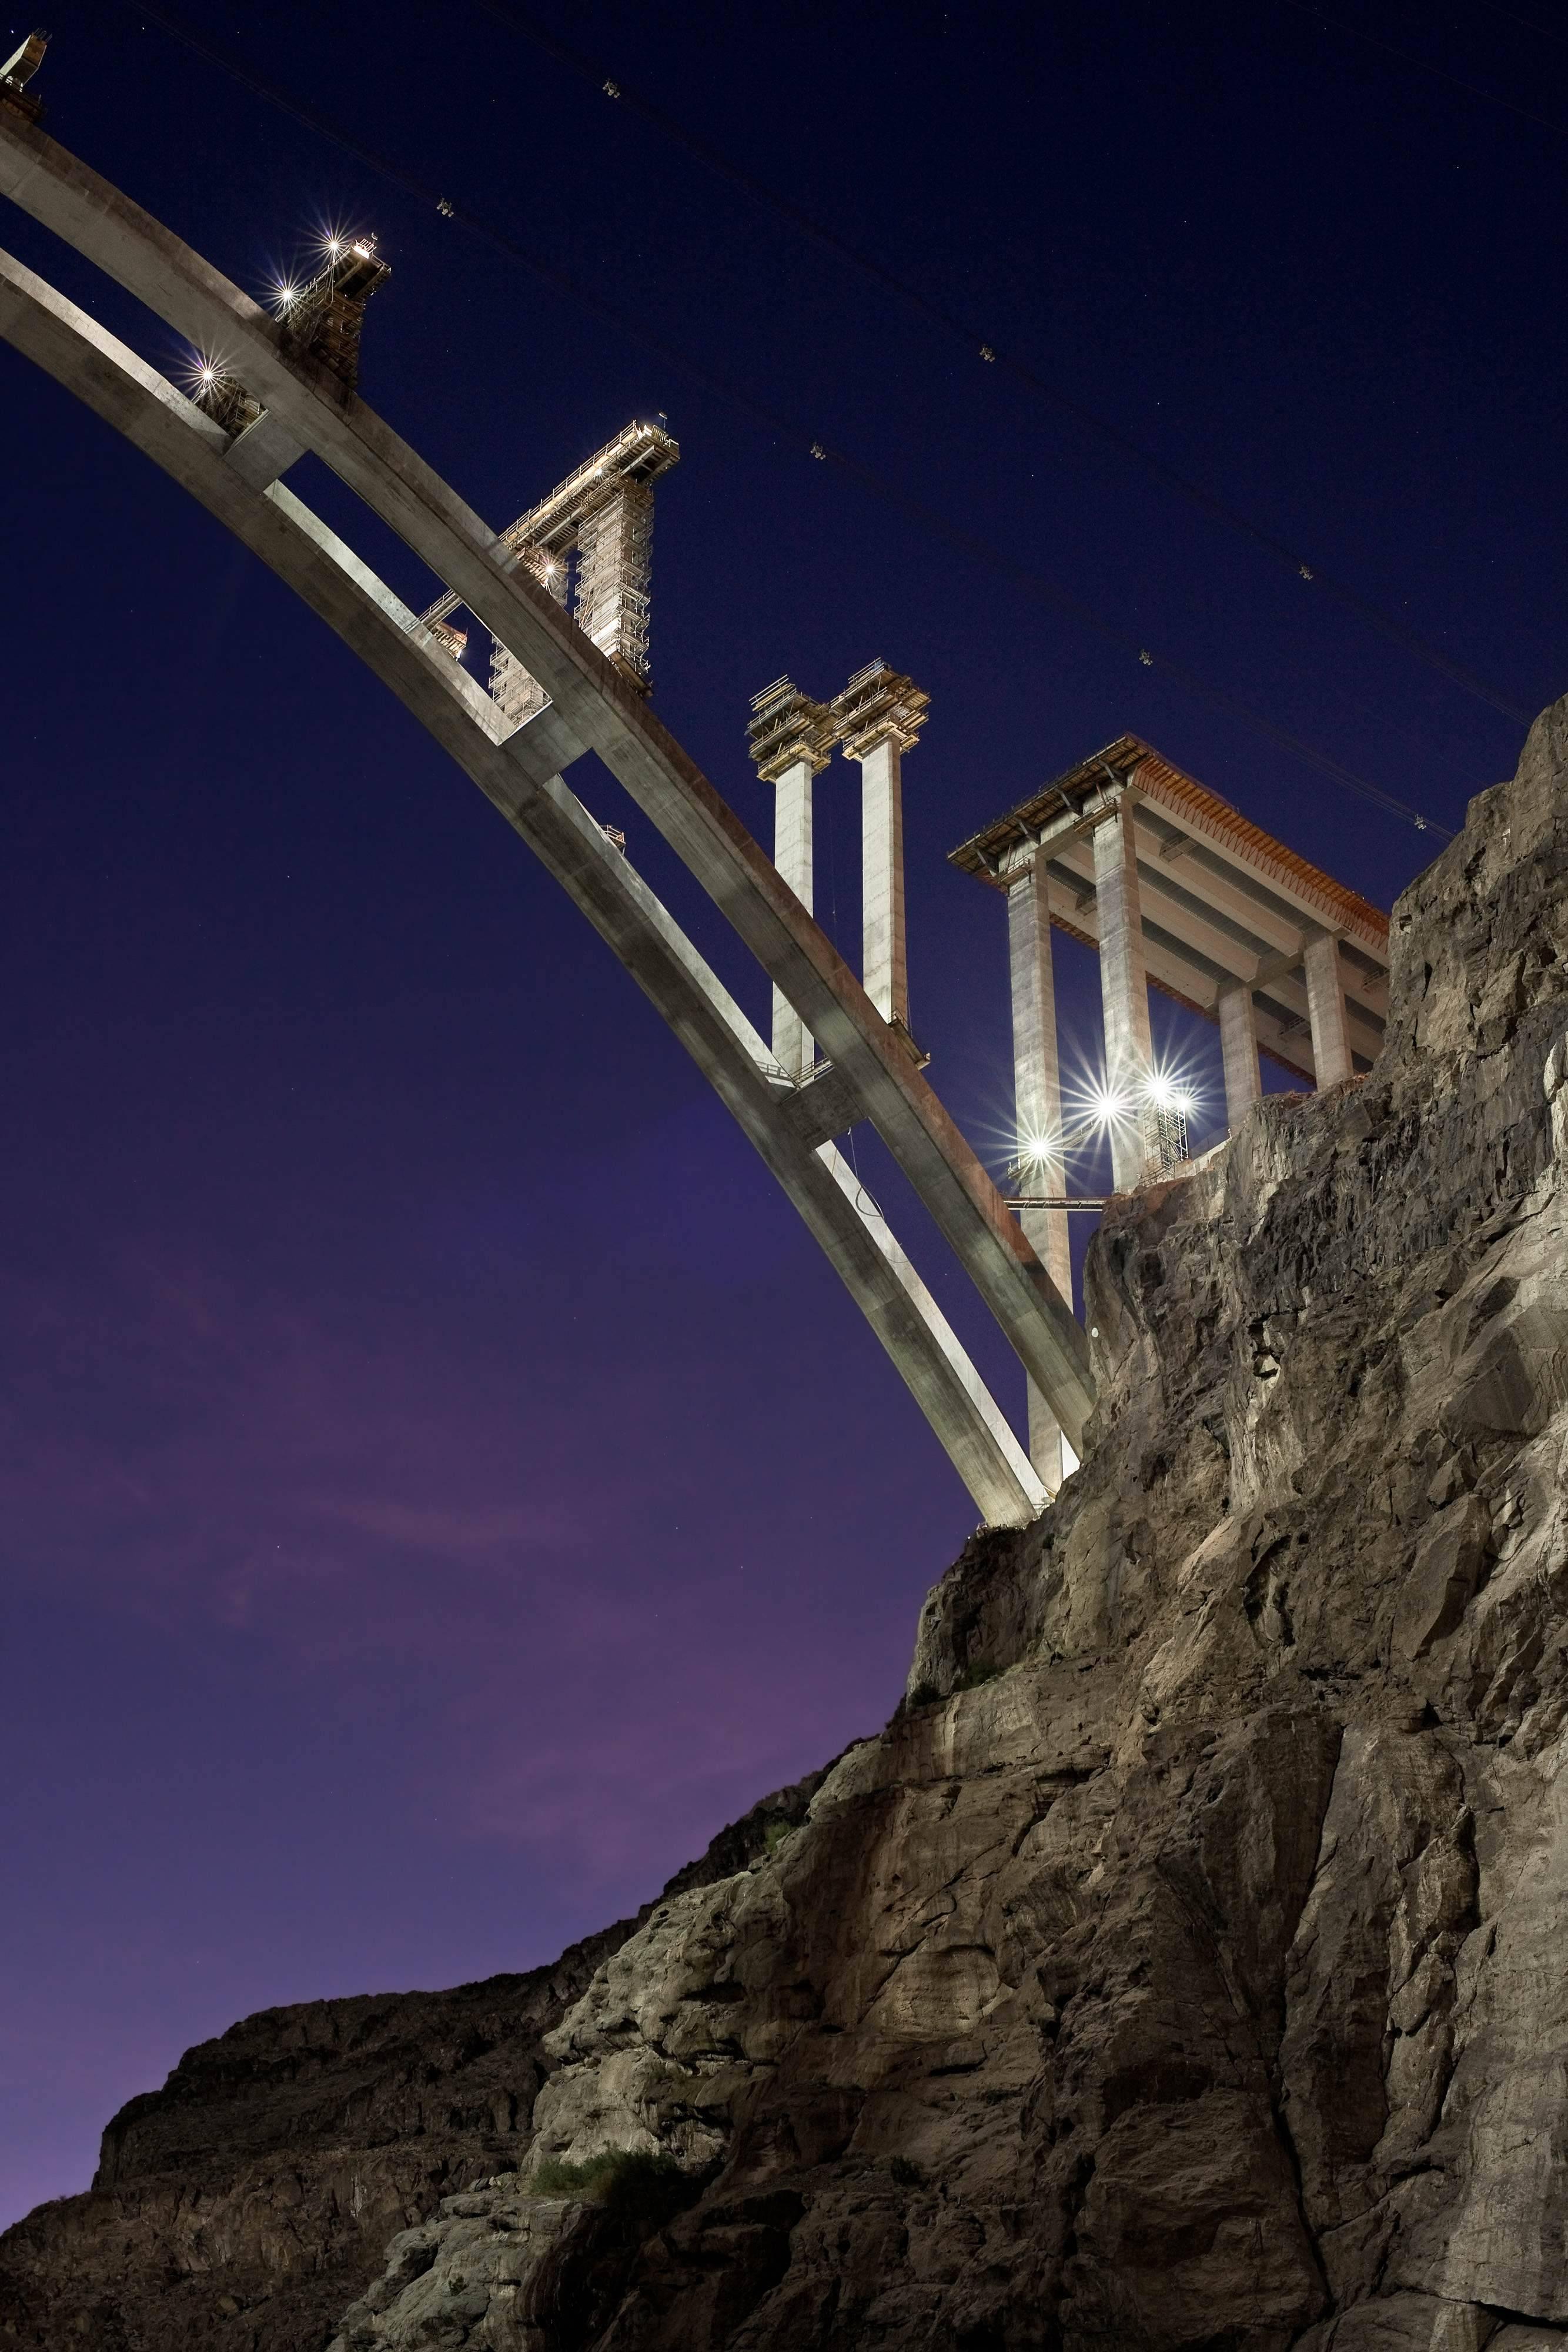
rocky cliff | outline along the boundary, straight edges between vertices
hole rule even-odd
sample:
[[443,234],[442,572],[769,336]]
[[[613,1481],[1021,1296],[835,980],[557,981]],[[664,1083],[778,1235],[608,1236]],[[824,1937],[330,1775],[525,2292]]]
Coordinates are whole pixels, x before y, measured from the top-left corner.
[[[830,1770],[785,1836],[747,1841],[570,1967],[511,2032],[542,2077],[532,2111],[478,2183],[400,2182],[374,2214],[404,2221],[380,2276],[326,2328],[319,2298],[291,2339],[266,2315],[322,2242],[321,2203],[274,2263],[272,2294],[218,2316],[221,2245],[204,2246],[202,2326],[159,2337],[121,2316],[156,2260],[190,2296],[196,2241],[172,2226],[183,2183],[214,2163],[222,2101],[178,2114],[177,2074],[117,2142],[162,2169],[36,2215],[5,2242],[0,2315],[24,2346],[174,2344],[408,2352],[1082,2352],[1111,2347],[1249,2352],[1518,2352],[1568,2344],[1568,703],[1536,723],[1515,780],[1476,801],[1466,830],[1398,905],[1387,1044],[1372,1076],[1310,1098],[1270,1097],[1192,1174],[1114,1202],[1091,1251],[1087,1306],[1102,1397],[1084,1466],[1033,1530],[977,1539],[927,1601],[900,1712]],[[605,2150],[642,2151],[659,2211],[587,2193]],[[324,2162],[322,2114],[305,2097],[264,2160],[302,2173]],[[109,2235],[121,2271],[79,2325],[61,2284]],[[381,2173],[337,2108],[340,2214]],[[265,2019],[235,2031],[270,2066],[289,2027]],[[169,2217],[136,2236],[135,2196],[163,2199]]]
[[[532,2104],[554,2063],[542,2042],[651,1906],[570,1949],[549,1967],[450,1990],[323,2000],[261,2012],[186,2053],[161,2091],[133,2099],[108,2125],[91,2192],[44,2205],[0,2238],[0,2345],[52,2352],[319,2352],[346,2305],[382,2271],[388,2239],[436,2210],[443,2197],[515,2168],[530,2145]],[[669,1883],[666,1900],[744,1870],[801,1818],[824,1773],[764,1800]]]

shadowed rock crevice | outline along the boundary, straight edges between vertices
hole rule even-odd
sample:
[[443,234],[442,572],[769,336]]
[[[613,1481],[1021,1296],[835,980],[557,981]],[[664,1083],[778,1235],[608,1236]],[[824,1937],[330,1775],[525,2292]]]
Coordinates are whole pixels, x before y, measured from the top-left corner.
[[[9,2233],[0,2308],[18,2345],[502,2352],[1535,2352],[1568,2342],[1568,704],[1533,728],[1514,781],[1479,796],[1465,831],[1396,908],[1387,1044],[1372,1075],[1311,1097],[1268,1097],[1197,1171],[1111,1204],[1086,1270],[1100,1396],[1084,1465],[1036,1528],[975,1538],[922,1609],[905,1698],[884,1731],[724,1837],[644,1915],[534,1979],[420,1997],[402,2018],[349,2002],[247,2021],[111,2126],[102,2185]],[[691,2200],[667,2221],[618,2232],[591,2200],[547,2188],[609,2148],[674,2160]]]

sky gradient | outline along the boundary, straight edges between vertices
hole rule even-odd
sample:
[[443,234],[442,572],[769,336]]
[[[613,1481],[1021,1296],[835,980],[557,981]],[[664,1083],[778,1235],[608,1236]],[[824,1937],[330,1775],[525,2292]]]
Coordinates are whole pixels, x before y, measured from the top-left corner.
[[[0,1905],[0,2221],[87,2184],[103,2121],[195,2042],[261,2005],[526,1968],[637,1904],[746,1805],[882,1722],[900,1691],[918,1606],[976,1514],[848,1298],[672,1037],[522,846],[344,649],[209,519],[26,361],[0,347],[11,633],[0,891],[5,1149],[0,1159],[0,1550],[5,1902]],[[784,669],[821,697],[880,655],[932,692],[932,720],[905,769],[912,1015],[943,1097],[993,1166],[1007,1157],[1009,1055],[1002,908],[944,861],[955,842],[1126,728],[1385,906],[1434,845],[806,453],[820,436],[1442,824],[1515,763],[1521,732],[808,239],[482,6],[206,11],[209,38],[580,283],[573,296],[382,180],[127,6],[66,3],[40,82],[49,131],[256,292],[327,223],[376,230],[393,271],[367,320],[363,394],[498,527],[633,415],[666,412],[684,459],[658,493],[652,631],[657,710],[764,839],[769,815],[743,743],[748,696]],[[1129,3],[1099,9],[665,11],[592,5],[538,21],[1097,412],[1532,711],[1566,686],[1560,370],[1568,47],[1502,9],[1359,11],[1371,43],[1287,1],[1197,12]],[[608,776],[586,761],[571,777],[763,1024],[768,992]],[[860,1165],[1009,1407],[1022,1380],[873,1143]],[[163,367],[181,358],[170,333],[17,215],[0,240]],[[858,818],[842,762],[819,782],[818,911],[853,952]],[[289,478],[414,604],[434,592],[418,565],[308,459]],[[1061,951],[1064,1042],[1086,1066],[1097,1035],[1091,960]],[[1218,1047],[1155,1003],[1156,1027],[1198,1059],[1218,1131]]]

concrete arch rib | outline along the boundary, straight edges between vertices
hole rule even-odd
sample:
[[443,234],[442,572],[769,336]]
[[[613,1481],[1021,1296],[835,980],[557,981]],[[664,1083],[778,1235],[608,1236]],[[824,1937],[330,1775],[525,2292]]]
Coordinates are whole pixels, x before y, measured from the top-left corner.
[[873,1122],[1078,1451],[1094,1395],[1086,1338],[987,1174],[891,1026],[734,813],[636,694],[548,594],[455,492],[366,405],[283,353],[277,323],[169,231],[44,134],[0,109],[0,191],[93,261],[176,330],[204,348],[217,350],[291,442],[312,450],[423,559],[544,687],[577,742],[596,751],[681,857],[829,1055],[861,1114]]
[[510,733],[492,699],[417,628],[413,614],[282,484],[256,491],[227,462],[229,436],[134,354],[20,264],[0,254],[0,332],[160,466],[292,587],[396,695],[501,813],[582,910],[697,1061],[829,1256],[927,1418],[988,1524],[1020,1524],[1038,1515],[1046,1498],[1028,1458],[887,1225],[831,1142],[812,1149],[792,1126],[765,1044],[664,908],[565,783],[559,771],[584,748],[553,709]]

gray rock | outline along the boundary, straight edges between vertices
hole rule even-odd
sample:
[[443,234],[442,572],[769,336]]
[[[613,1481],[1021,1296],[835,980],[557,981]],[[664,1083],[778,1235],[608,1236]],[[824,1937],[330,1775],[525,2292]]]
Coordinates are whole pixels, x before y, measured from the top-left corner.
[[[906,1695],[893,1720],[800,1794],[783,1842],[746,1833],[600,1951],[528,2045],[540,2079],[517,2160],[632,2150],[668,2158],[688,2183],[685,2210],[632,2223],[497,2184],[398,2212],[386,2269],[339,2329],[340,2352],[466,2344],[521,2352],[1524,2352],[1568,2338],[1568,702],[1532,729],[1515,781],[1478,796],[1465,830],[1395,909],[1388,1036],[1372,1076],[1310,1098],[1271,1096],[1197,1169],[1111,1205],[1085,1276],[1101,1389],[1083,1465],[1034,1529],[977,1538],[925,1604]],[[5,2241],[23,2347],[72,2341],[32,2316],[99,2299],[116,2326],[159,2262],[235,2293],[214,2251],[242,2226],[225,2204],[203,2237],[199,2186],[180,2214],[76,2200]],[[285,2339],[186,2293],[159,2346],[284,2348]],[[287,2166],[323,2178],[325,2132],[298,2111]],[[172,2150],[178,2102],[148,2116]],[[309,2205],[293,2259],[325,2229]]]
[[582,2221],[582,2208],[564,2200],[531,2197],[510,2177],[441,2201],[435,2221],[392,2240],[384,2273],[342,2317],[328,2352],[549,2352],[549,2294],[542,2279]]

